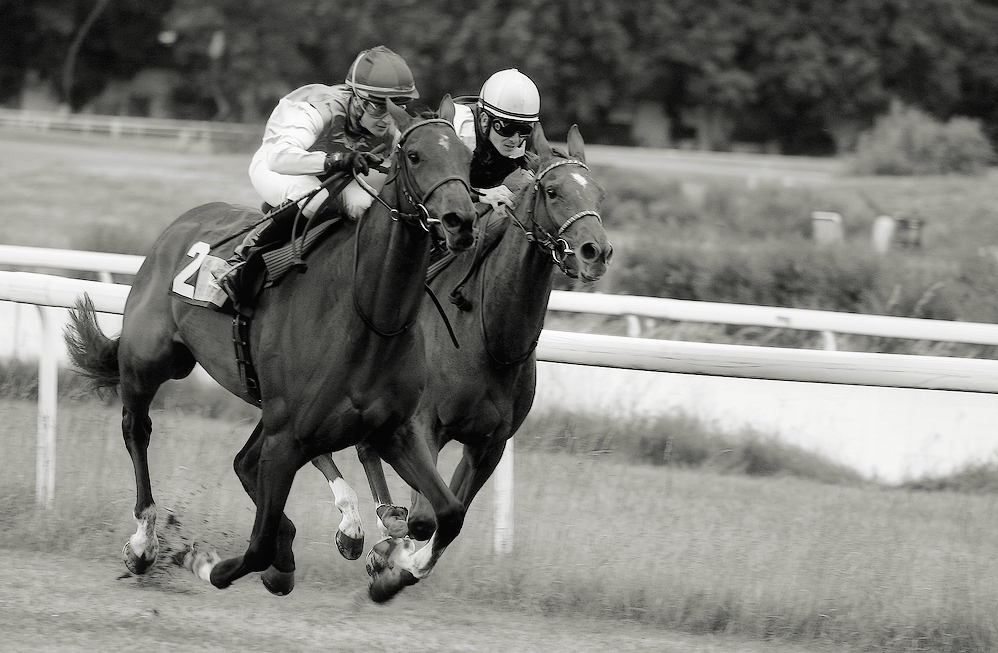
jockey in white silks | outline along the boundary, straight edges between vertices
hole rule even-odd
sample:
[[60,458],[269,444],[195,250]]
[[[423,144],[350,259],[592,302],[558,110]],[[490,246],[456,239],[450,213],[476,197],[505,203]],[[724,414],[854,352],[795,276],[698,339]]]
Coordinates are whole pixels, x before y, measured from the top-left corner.
[[[383,162],[383,157],[371,151],[382,146],[391,153],[400,135],[386,106],[387,98],[401,106],[419,97],[410,69],[401,57],[387,48],[380,46],[361,52],[354,61],[343,84],[335,85],[311,84],[296,89],[280,100],[267,122],[261,146],[253,156],[249,168],[250,182],[265,202],[274,207],[283,207],[247,234],[225,266],[214,273],[218,284],[235,302],[239,273],[252,248],[289,238],[299,204],[304,218],[312,217],[330,198],[325,188],[305,198],[322,184],[319,177],[339,172],[355,171],[366,176],[366,181],[378,192],[385,182],[385,175],[371,168]],[[340,194],[346,213],[359,218],[374,200],[370,194],[351,181]],[[324,151],[308,151],[322,135]]]
[[454,123],[456,131],[473,153],[470,175],[471,186],[480,193],[479,202],[501,213],[512,209],[517,190],[510,189],[504,182],[514,171],[524,171],[523,178],[531,178],[536,166],[535,158],[526,152],[527,141],[534,124],[539,121],[540,97],[537,87],[526,75],[516,69],[507,69],[495,73],[485,81],[477,98],[458,98],[455,102],[456,109]]

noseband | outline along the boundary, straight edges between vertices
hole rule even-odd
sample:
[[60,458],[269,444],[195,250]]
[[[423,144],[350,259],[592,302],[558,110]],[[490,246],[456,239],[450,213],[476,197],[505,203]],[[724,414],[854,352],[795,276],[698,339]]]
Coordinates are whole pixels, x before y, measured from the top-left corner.
[[544,176],[555,168],[566,165],[574,165],[579,166],[589,171],[588,166],[583,162],[573,159],[563,159],[550,164],[539,172],[536,176],[531,191],[533,195],[529,203],[527,218],[533,229],[529,229],[511,215],[513,222],[523,231],[526,238],[529,242],[550,253],[553,261],[564,274],[569,275],[565,262],[568,256],[576,254],[567,241],[562,236],[569,227],[577,221],[587,216],[594,216],[602,226],[602,220],[600,214],[594,210],[586,210],[578,212],[567,219],[558,229],[554,236],[539,225],[534,216],[535,210],[541,202],[541,182]]

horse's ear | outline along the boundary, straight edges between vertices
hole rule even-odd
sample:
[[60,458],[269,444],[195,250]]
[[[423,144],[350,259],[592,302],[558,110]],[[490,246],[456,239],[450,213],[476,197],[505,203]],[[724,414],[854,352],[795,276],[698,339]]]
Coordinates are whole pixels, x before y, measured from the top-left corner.
[[444,119],[453,124],[456,111],[455,110],[455,106],[450,94],[446,94],[442,99],[437,113],[439,117]]
[[531,134],[531,141],[534,150],[543,160],[552,156],[552,149],[547,140],[540,122],[535,122]]
[[404,132],[412,122],[413,118],[402,108],[396,105],[390,98],[386,98],[386,106],[396,125],[400,132]]
[[568,133],[567,140],[569,156],[577,159],[585,164],[584,142],[577,124],[573,124]]

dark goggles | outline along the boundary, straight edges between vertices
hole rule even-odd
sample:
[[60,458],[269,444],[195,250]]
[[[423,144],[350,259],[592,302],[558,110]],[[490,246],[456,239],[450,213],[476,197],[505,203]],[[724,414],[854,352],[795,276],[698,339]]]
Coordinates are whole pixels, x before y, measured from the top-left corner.
[[525,138],[529,136],[532,132],[533,124],[529,123],[509,120],[493,117],[492,122],[492,128],[498,135],[504,138],[510,138],[517,134]]
[[[362,110],[373,118],[379,119],[384,117],[388,112],[387,103],[383,102],[377,102],[367,99],[361,99]],[[393,98],[393,103],[402,108],[404,108],[408,102],[408,98]]]

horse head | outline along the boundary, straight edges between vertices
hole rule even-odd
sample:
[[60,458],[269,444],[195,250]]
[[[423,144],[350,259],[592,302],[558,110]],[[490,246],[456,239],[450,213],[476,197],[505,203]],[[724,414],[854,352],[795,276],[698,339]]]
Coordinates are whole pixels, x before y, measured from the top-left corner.
[[593,179],[585,162],[584,143],[576,124],[568,132],[568,157],[551,148],[539,123],[534,126],[531,138],[534,150],[539,158],[539,168],[532,188],[525,199],[527,204],[527,220],[534,224],[526,227],[534,232],[538,243],[550,250],[553,260],[567,276],[595,282],[603,276],[612,257],[613,249],[609,242],[598,210],[605,196],[603,188]]
[[409,204],[416,208],[428,220],[439,220],[449,249],[453,251],[462,251],[470,248],[474,242],[473,223],[476,213],[471,199],[469,183],[471,152],[460,140],[453,127],[454,105],[449,95],[444,97],[436,115],[412,116],[389,100],[386,105],[401,133],[395,160],[396,172],[402,179],[402,188]]

